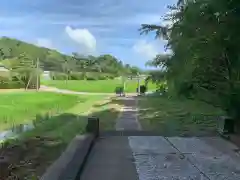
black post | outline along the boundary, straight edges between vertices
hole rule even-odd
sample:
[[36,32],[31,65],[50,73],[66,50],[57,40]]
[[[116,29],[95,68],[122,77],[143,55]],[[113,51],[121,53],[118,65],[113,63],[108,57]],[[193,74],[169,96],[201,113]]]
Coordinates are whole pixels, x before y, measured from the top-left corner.
[[225,134],[233,134],[234,132],[234,130],[235,122],[233,118],[229,117],[228,117],[223,116],[219,118],[217,124],[217,128],[219,133],[224,135]]
[[93,133],[95,137],[99,136],[99,118],[97,117],[90,117],[89,116],[88,121],[86,128],[86,132],[91,133]]

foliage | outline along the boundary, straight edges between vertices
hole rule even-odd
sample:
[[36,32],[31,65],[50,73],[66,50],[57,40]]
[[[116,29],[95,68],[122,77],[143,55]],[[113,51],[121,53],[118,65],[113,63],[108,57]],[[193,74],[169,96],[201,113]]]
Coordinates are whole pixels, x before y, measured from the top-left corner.
[[[123,86],[123,84],[122,80],[118,79],[109,80],[111,79],[107,80],[94,80],[90,81],[86,80],[71,80],[67,81],[57,80],[50,80],[42,81],[42,84],[52,87],[56,87],[60,89],[66,89],[76,91],[85,92],[104,93],[113,93],[115,92],[115,88],[118,87]],[[125,90],[125,92],[129,93],[130,92],[136,92],[136,88],[138,87],[138,84],[136,80],[128,80],[130,81],[126,81]],[[150,82],[148,84],[148,90],[151,91],[156,89],[156,85]],[[144,81],[140,81],[140,85],[144,85],[145,83]]]
[[141,71],[138,67],[132,67],[128,64],[124,65],[122,61],[119,60],[113,56],[109,54],[102,55],[98,56],[84,56],[77,53],[73,53],[72,55],[67,55],[59,53],[58,51],[40,47],[14,39],[11,39],[3,36],[0,40],[0,60],[8,61],[7,64],[12,64],[18,62],[19,60],[24,61],[28,64],[31,62],[27,60],[30,60],[35,64],[37,59],[39,59],[41,69],[45,71],[51,71],[64,73],[68,74],[72,72],[93,72],[113,74],[115,76],[119,76],[123,74],[135,74]]
[[147,87],[145,85],[141,85],[140,88],[140,92],[141,94],[145,94],[147,90]]
[[186,1],[180,1],[175,5],[169,6],[171,13],[165,16],[165,19],[173,23],[164,27],[156,25],[142,25],[142,33],[147,33],[151,31],[155,31],[157,37],[161,37],[168,41],[166,48],[172,51],[167,55],[158,55],[150,64],[156,66],[165,68],[168,87],[171,92],[175,91],[179,95],[183,95],[202,99],[204,96],[203,90],[210,96],[213,95],[215,100],[211,103],[215,105],[220,104],[223,109],[231,116],[236,118],[240,118],[240,112],[238,107],[240,106],[240,58],[240,46],[239,42],[240,38],[239,34],[240,26],[239,11],[240,13],[240,2],[237,0],[190,0]]
[[0,89],[15,89],[24,88],[24,84],[22,82],[18,81],[14,81],[6,80],[8,81],[0,80]]
[[[6,141],[0,151],[0,154],[3,154],[9,157],[8,159],[14,167],[18,166],[17,170],[13,168],[8,175],[17,179],[33,179],[34,176],[38,179],[38,177],[42,176],[43,170],[48,168],[61,154],[68,145],[77,134],[83,134],[85,131],[87,116],[95,116],[100,118],[100,130],[113,130],[115,127],[115,120],[120,112],[119,110],[121,106],[110,100],[104,100],[105,96],[72,96],[73,98],[69,97],[72,95],[64,95],[70,98],[63,101],[57,101],[60,107],[61,113],[55,114],[50,114],[53,115],[44,117],[44,112],[48,114],[48,111],[43,111],[43,115],[39,117],[39,121],[35,121],[34,125],[34,129],[28,131],[20,134],[19,139],[10,140]],[[35,104],[37,99],[32,99],[28,102],[36,107]],[[55,105],[54,99],[50,99],[46,104]],[[9,112],[8,116],[14,116],[18,119],[18,114]],[[3,169],[9,167],[8,163],[3,164]],[[6,179],[1,174],[0,179]],[[38,106],[39,110],[41,110],[42,106]],[[28,161],[25,161],[26,157],[28,157]],[[23,152],[25,156],[21,156]],[[28,110],[27,113],[31,113]],[[9,177],[8,179],[13,179]],[[14,109],[12,108],[7,110]],[[40,157],[42,158],[35,158]]]
[[166,96],[148,96],[144,97],[141,97],[138,102],[139,108],[139,120],[142,126],[143,130],[150,131],[156,131],[160,133],[164,136],[199,136],[203,135],[211,136],[216,135],[216,120],[219,116],[224,115],[224,112],[219,108],[213,106],[207,103],[200,101],[183,98],[170,98]]
[[122,95],[124,92],[124,87],[123,86],[119,86],[115,88],[115,93],[118,95]]

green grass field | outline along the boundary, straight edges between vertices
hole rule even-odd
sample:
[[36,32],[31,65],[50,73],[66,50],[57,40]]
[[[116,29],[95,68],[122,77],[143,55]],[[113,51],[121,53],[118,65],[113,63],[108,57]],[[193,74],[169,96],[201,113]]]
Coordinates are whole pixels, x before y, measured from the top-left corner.
[[77,96],[43,92],[15,92],[13,93],[1,93],[0,96],[0,130],[7,129],[17,125],[27,123],[31,121],[36,118],[36,115],[46,114],[44,113],[54,114],[71,107],[75,104],[82,100],[75,97]]
[[216,121],[218,116],[225,113],[220,109],[212,106],[203,102],[196,101],[185,99],[172,99],[165,97],[157,97],[153,96],[151,97],[143,97],[139,98],[139,109],[140,107],[139,119],[142,125],[145,130],[151,130],[156,131],[166,136],[188,136],[210,135],[216,133]]
[[[100,118],[100,126],[101,130],[114,130],[115,121],[119,113],[120,105],[112,103],[112,99],[105,96],[88,96],[84,95],[80,96],[72,95],[67,95],[48,93],[25,92],[23,93],[5,93],[0,95],[1,101],[1,110],[3,107],[5,112],[1,111],[0,118],[7,116],[10,119],[6,122],[0,122],[1,128],[3,124],[5,128],[10,126],[14,120],[15,123],[26,123],[30,121],[34,115],[40,113],[44,114],[50,112],[54,112],[50,117],[38,119],[34,124],[35,128],[19,135],[18,139],[9,140],[5,142],[0,150],[0,154],[9,157],[9,163],[18,168],[12,169],[11,172],[19,179],[38,179],[52,162],[60,156],[69,143],[76,135],[84,133],[87,122],[87,118],[90,116],[96,116]],[[4,179],[0,174],[0,179]]]
[[[117,86],[122,86],[122,81],[120,80],[99,80],[95,81],[79,80],[70,80],[66,82],[66,81],[57,80],[53,80],[45,81],[47,80],[43,81],[42,80],[42,84],[48,86],[56,87],[60,89],[66,89],[74,91],[85,92],[90,92],[109,93],[114,93]],[[137,81],[135,80],[130,80],[126,82],[126,92],[136,92],[137,85]],[[148,88],[148,90],[154,90],[156,89],[156,85],[151,83],[149,83]],[[141,81],[141,84],[144,84],[144,81]]]

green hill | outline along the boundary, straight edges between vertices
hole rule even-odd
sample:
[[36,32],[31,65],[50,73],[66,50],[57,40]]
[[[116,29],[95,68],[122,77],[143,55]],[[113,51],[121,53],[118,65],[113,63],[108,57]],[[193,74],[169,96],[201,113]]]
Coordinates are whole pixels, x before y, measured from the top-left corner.
[[6,37],[2,37],[0,40],[0,61],[4,62],[4,64],[10,64],[14,58],[14,61],[23,54],[29,58],[33,60],[33,62],[39,59],[41,69],[46,71],[63,72],[63,73],[70,72],[93,72],[106,73],[111,74],[115,76],[118,76],[122,74],[135,74],[141,71],[137,67],[132,67],[128,64],[124,65],[123,62],[111,55],[107,54],[99,56],[86,56],[80,55],[76,53],[72,53],[72,55],[63,54],[55,50],[45,48],[14,39]]

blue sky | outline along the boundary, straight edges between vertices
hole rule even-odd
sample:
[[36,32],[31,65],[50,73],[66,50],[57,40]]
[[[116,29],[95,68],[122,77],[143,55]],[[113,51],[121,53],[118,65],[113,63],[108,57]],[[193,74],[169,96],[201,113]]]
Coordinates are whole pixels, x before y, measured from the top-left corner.
[[0,11],[0,36],[6,36],[15,38],[29,42],[37,45],[55,49],[61,52],[66,53],[77,52],[83,54],[89,54],[98,55],[106,53],[110,53],[124,62],[144,68],[145,62],[153,57],[157,53],[164,52],[164,41],[160,40],[155,40],[153,35],[140,35],[138,30],[142,23],[150,23],[159,24],[164,23],[161,17],[168,12],[167,5],[175,3],[175,0],[85,0],[1,0]]

